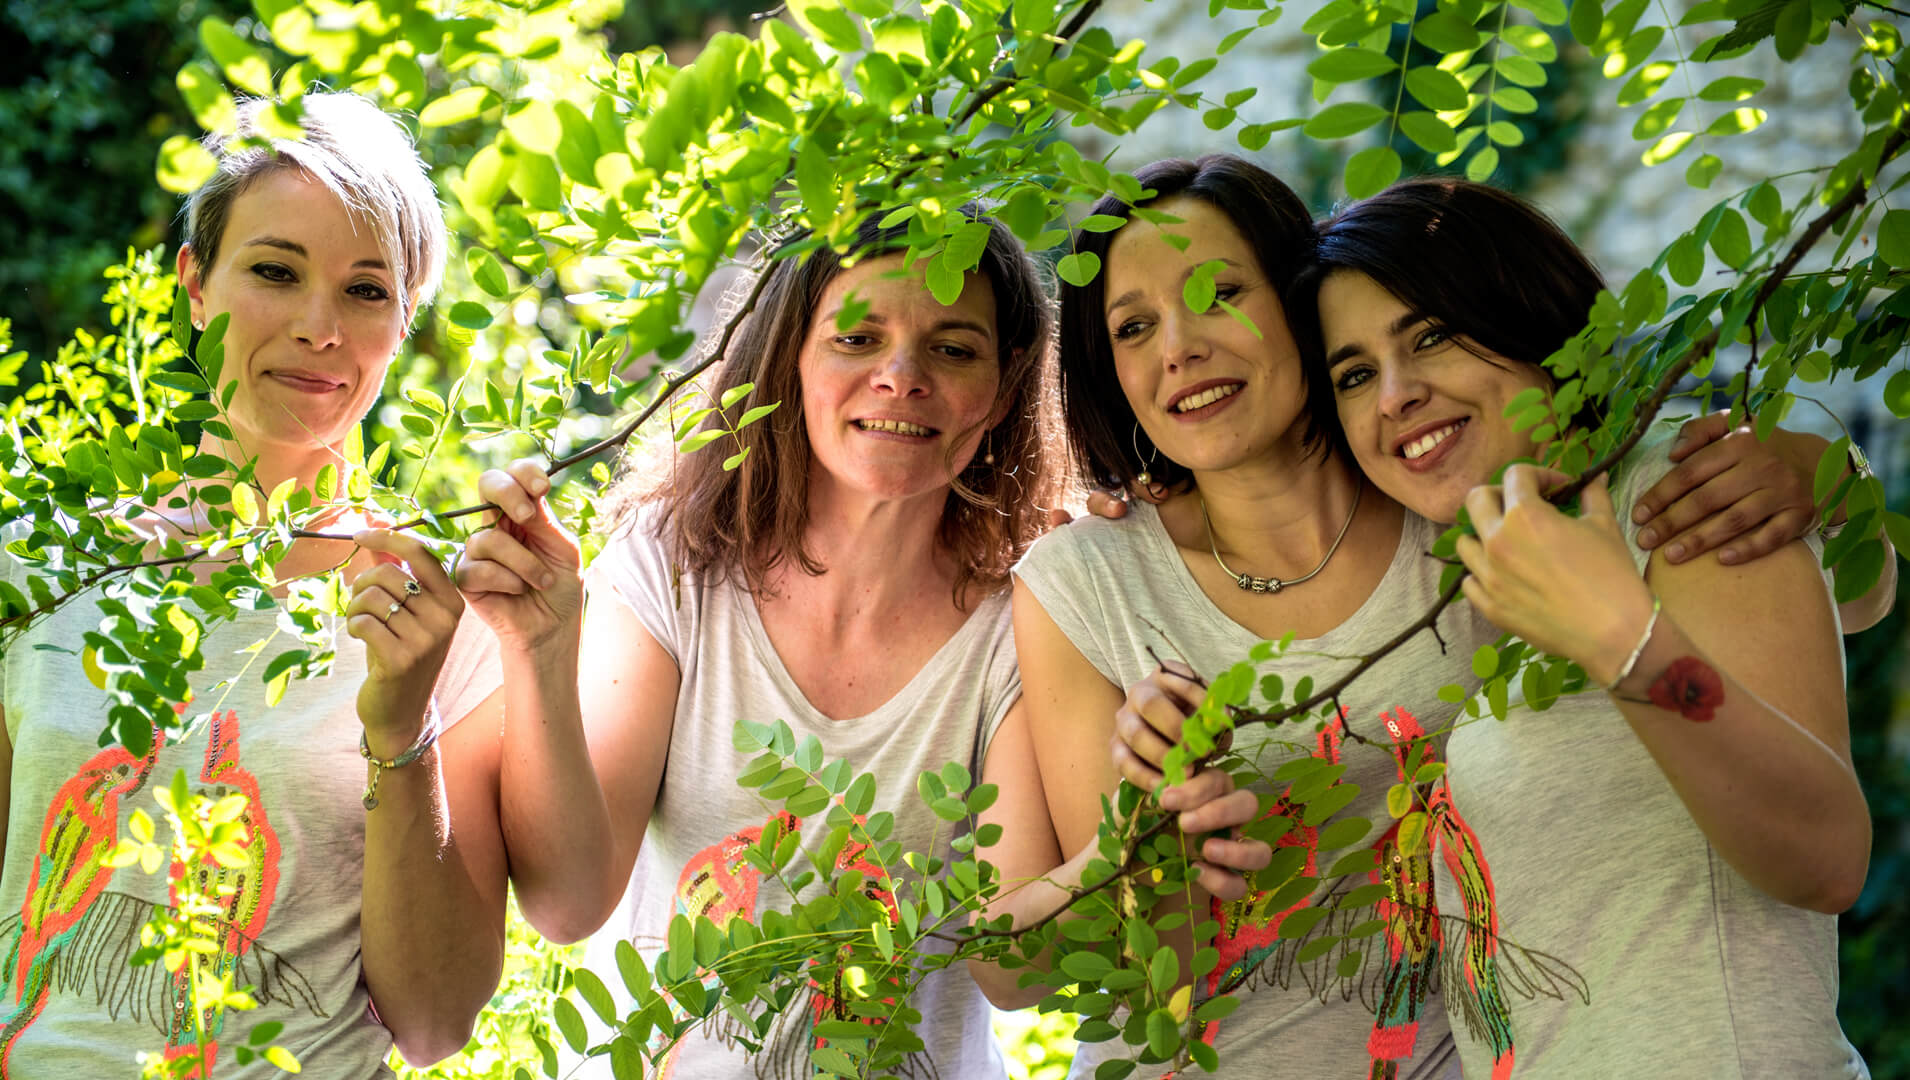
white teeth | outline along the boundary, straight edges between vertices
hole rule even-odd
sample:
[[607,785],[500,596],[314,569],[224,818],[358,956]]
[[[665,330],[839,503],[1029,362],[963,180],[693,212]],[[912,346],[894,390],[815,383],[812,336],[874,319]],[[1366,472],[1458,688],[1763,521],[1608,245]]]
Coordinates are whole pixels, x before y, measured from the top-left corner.
[[1236,383],[1213,388],[1184,398],[1174,405],[1174,412],[1185,412],[1200,408],[1238,392],[1243,384]]
[[893,420],[858,420],[858,424],[863,430],[885,432],[924,437],[934,434],[931,429],[903,421]]
[[1439,445],[1463,426],[1464,421],[1459,421],[1425,435],[1408,444],[1402,451],[1403,456],[1410,461],[1423,456]]

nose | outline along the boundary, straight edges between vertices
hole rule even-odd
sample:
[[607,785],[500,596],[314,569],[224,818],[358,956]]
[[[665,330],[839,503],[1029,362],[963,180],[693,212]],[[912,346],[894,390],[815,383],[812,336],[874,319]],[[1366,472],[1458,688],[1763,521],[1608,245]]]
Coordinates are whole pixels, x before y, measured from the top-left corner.
[[1178,373],[1192,364],[1209,357],[1211,349],[1204,330],[1205,320],[1182,304],[1175,303],[1161,319],[1159,339],[1161,351],[1161,360],[1164,370],[1170,373]]
[[871,388],[906,398],[928,396],[930,389],[927,367],[922,353],[925,345],[904,339],[895,341],[880,357],[870,373]]
[[1379,407],[1383,415],[1392,418],[1404,418],[1429,399],[1429,392],[1424,380],[1417,375],[1412,365],[1392,362],[1382,362],[1379,376],[1380,382]]
[[337,346],[342,342],[342,321],[335,306],[327,297],[315,291],[295,311],[290,332],[296,341],[309,348],[321,350]]

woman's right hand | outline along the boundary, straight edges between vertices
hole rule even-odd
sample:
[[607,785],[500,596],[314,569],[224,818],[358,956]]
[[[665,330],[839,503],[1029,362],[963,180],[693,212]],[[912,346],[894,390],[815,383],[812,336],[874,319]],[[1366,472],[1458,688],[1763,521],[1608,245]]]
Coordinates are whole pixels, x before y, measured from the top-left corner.
[[[1164,779],[1160,766],[1168,751],[1178,742],[1183,721],[1205,694],[1191,670],[1170,661],[1128,690],[1125,702],[1116,714],[1112,750],[1116,768],[1127,781],[1151,793]],[[1198,769],[1188,779],[1161,792],[1158,802],[1164,810],[1178,813],[1177,825],[1185,835],[1194,836],[1234,830],[1255,820],[1260,814],[1259,798],[1251,791],[1238,789],[1229,773],[1210,766]],[[1248,886],[1242,874],[1267,867],[1273,852],[1263,841],[1242,839],[1235,833],[1231,837],[1208,836],[1201,843],[1199,869],[1201,886],[1224,901],[1245,897]]]
[[504,468],[485,471],[479,481],[480,497],[500,507],[492,513],[492,525],[471,537],[456,577],[466,600],[505,645],[528,650],[566,640],[574,645],[580,628],[582,607],[581,556],[577,543],[554,519],[545,498],[552,485],[540,462],[521,459]]

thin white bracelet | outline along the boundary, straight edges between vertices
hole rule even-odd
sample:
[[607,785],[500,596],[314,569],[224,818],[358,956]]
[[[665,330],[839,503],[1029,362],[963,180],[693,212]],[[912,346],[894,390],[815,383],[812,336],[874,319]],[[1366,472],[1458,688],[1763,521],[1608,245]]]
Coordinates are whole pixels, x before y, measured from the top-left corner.
[[1646,626],[1636,645],[1607,689],[1615,691],[1633,672],[1655,629],[1661,610],[1661,599],[1653,593],[1652,610]]

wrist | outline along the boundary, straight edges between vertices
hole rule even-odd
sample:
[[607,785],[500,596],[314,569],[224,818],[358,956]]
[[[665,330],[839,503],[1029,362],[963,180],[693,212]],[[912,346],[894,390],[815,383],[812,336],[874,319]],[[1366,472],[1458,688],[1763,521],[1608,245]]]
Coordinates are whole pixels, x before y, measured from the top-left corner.
[[421,738],[428,725],[429,708],[412,713],[409,709],[403,717],[385,716],[379,717],[376,722],[361,716],[364,744],[372,756],[382,759],[396,758]]
[[1640,666],[1640,661],[1647,649],[1658,626],[1661,613],[1661,602],[1655,594],[1650,594],[1650,607],[1636,624],[1623,653],[1617,654],[1616,662],[1600,672],[1586,672],[1598,684],[1613,693],[1619,693],[1622,686],[1635,677]]

